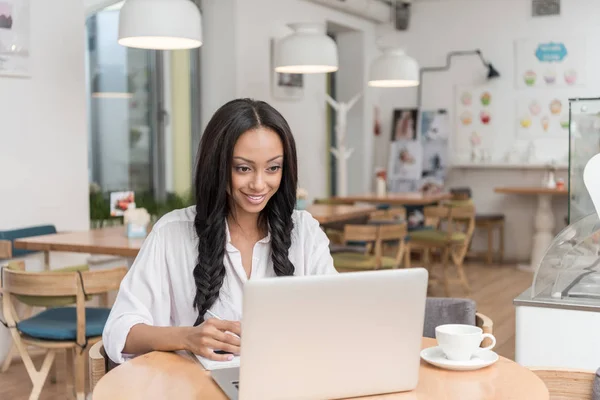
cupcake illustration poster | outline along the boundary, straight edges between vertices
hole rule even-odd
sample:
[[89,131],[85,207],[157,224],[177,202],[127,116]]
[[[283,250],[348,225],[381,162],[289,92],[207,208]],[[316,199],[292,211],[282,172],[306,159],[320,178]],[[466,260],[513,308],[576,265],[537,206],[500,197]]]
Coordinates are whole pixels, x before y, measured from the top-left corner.
[[535,40],[531,39],[517,40],[515,44],[516,68],[516,88],[544,88],[580,86],[585,84],[586,56],[586,43],[583,37],[574,37],[570,38]]
[[564,98],[550,96],[542,97],[524,96],[517,101],[517,131],[520,138],[527,139],[545,137],[567,137],[569,120],[568,115],[568,99]]
[[491,85],[460,85],[455,87],[455,102],[454,106],[455,116],[455,142],[459,152],[471,152],[473,145],[471,138],[475,131],[481,138],[480,142],[477,146],[490,150],[493,146],[494,131],[498,118],[496,110],[497,97],[495,88]]

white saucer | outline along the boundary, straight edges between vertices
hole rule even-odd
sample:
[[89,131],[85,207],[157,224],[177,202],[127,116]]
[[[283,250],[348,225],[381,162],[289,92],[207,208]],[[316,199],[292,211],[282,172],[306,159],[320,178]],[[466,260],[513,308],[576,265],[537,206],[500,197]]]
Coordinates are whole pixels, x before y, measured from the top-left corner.
[[448,360],[441,348],[442,347],[437,346],[433,347],[427,348],[421,351],[420,355],[423,360],[433,365],[444,369],[462,371],[469,371],[483,368],[493,364],[500,358],[493,350],[484,350],[477,352],[469,361],[456,361]]

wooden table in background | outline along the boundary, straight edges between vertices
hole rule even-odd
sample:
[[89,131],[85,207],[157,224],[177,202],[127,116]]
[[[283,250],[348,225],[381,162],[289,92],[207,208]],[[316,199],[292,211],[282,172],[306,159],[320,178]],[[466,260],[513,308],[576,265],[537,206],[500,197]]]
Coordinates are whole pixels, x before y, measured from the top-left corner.
[[[15,240],[14,244],[15,248],[44,252],[46,257],[46,265],[48,265],[49,258],[48,254],[52,251],[98,254],[135,258],[142,246],[144,239],[131,239],[126,236],[125,226],[118,226],[85,231],[53,234],[26,238]],[[377,208],[373,206],[363,205],[327,205],[319,204],[307,206],[307,211],[322,224],[349,220],[367,216]]]
[[451,199],[452,195],[449,193],[442,193],[427,195],[416,192],[412,192],[408,193],[389,193],[384,196],[378,196],[372,193],[335,197],[331,198],[334,200],[351,203],[359,202],[383,204],[398,205],[426,205],[445,200]]
[[[227,400],[227,398],[210,376],[209,372],[205,371],[196,359],[172,353],[152,352],[129,361],[112,370],[99,381],[93,393],[93,400],[122,400],[174,399],[183,400],[201,399],[206,400]],[[396,400],[463,400],[467,399],[488,400],[548,400],[549,396],[546,386],[533,372],[501,356],[499,361],[490,367],[475,371],[464,372],[443,370],[421,361],[418,386],[414,391],[365,397],[360,399]],[[423,338],[422,349],[436,345],[435,339]],[[360,368],[360,360],[357,360],[356,368]],[[365,374],[371,373],[365,369]]]
[[534,220],[534,231],[533,242],[530,261],[529,265],[518,267],[521,269],[534,272],[554,237],[555,217],[552,208],[552,196],[559,195],[568,195],[568,191],[565,188],[561,189],[554,189],[542,187],[522,187],[517,186],[513,187],[497,187],[493,190],[498,193],[517,195],[537,196],[538,200],[537,208]]
[[131,239],[126,236],[126,231],[124,226],[118,226],[87,231],[60,233],[48,235],[38,236],[15,240],[14,245],[16,248],[36,251],[43,251],[46,255],[51,251],[56,251],[82,253],[110,255],[133,258],[136,257],[143,243],[144,239]]
[[320,224],[324,224],[347,221],[354,219],[368,216],[372,212],[376,210],[377,207],[365,205],[340,205],[318,204],[314,204],[307,207],[306,209]]

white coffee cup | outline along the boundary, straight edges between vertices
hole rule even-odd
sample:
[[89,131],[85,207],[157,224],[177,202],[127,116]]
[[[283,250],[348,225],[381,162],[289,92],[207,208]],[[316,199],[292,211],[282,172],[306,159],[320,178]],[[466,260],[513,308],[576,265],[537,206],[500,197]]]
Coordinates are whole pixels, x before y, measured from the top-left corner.
[[[437,342],[449,360],[456,361],[468,361],[476,353],[483,350],[491,350],[496,344],[496,338],[491,334],[483,333],[482,329],[476,326],[461,324],[448,324],[438,326],[435,330]],[[480,348],[481,343],[485,338],[489,338],[493,341],[491,345],[484,348]]]

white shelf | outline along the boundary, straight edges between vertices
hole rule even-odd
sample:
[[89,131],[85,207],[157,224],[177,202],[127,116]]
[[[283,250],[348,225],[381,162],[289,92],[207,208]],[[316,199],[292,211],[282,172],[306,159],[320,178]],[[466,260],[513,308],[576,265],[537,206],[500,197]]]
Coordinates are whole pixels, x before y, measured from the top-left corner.
[[[497,163],[492,162],[488,163],[482,162],[483,163],[478,163],[456,164],[450,165],[450,169],[514,169],[525,170],[529,169],[536,170],[543,170],[551,168],[549,164],[519,164]],[[554,165],[554,168],[558,170],[568,170],[568,165],[564,164],[562,165]]]

